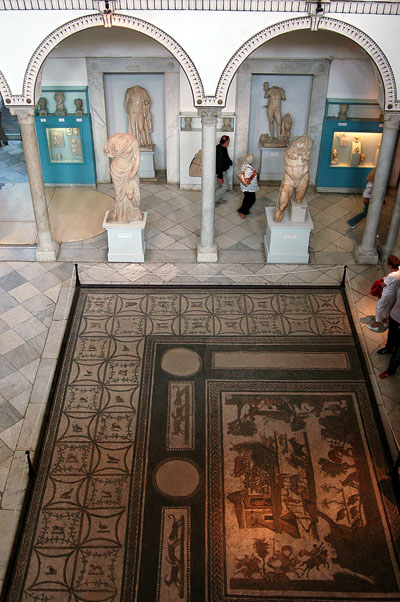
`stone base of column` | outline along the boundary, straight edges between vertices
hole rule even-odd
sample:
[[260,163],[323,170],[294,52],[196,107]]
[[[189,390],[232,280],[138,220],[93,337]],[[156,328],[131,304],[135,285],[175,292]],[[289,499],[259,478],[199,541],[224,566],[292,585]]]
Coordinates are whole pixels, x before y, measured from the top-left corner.
[[215,246],[211,248],[203,248],[199,245],[197,249],[197,262],[217,262],[218,260],[217,247]]
[[58,255],[59,249],[59,243],[55,241],[53,249],[43,249],[37,248],[36,251],[35,257],[36,261],[44,262],[51,261],[56,261]]
[[370,252],[364,250],[361,246],[356,247],[354,252],[357,263],[363,265],[377,265],[379,262],[379,256],[376,249]]

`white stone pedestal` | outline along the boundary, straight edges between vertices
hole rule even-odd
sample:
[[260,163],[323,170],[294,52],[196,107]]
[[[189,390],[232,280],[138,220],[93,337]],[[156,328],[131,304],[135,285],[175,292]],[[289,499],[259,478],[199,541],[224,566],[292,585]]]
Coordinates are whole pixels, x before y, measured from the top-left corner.
[[287,148],[275,147],[260,147],[260,168],[259,181],[267,181],[282,180],[284,172],[284,153]]
[[155,179],[154,156],[155,151],[154,150],[154,144],[152,150],[146,150],[140,149],[140,153],[141,159],[139,169],[139,177],[140,179],[144,178],[148,178]]
[[288,212],[285,211],[284,216],[281,222],[274,222],[273,219],[275,208],[271,207],[265,207],[267,222],[266,233],[264,236],[264,243],[267,263],[308,263],[309,259],[309,255],[308,250],[310,233],[313,228],[313,223],[309,212],[307,208],[306,218],[304,222],[293,222],[289,219]]
[[144,262],[146,245],[144,234],[147,217],[147,212],[143,212],[143,219],[127,223],[107,222],[109,211],[107,211],[103,222],[103,228],[107,230],[108,240],[108,262]]

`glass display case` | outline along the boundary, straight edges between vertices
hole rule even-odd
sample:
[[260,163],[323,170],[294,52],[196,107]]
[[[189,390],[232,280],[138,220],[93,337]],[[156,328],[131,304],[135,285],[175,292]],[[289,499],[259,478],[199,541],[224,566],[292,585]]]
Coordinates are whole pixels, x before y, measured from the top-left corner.
[[45,127],[48,149],[50,163],[83,163],[82,145],[81,136],[81,127],[68,128],[60,127]]
[[53,89],[43,88],[42,93],[37,105],[35,121],[42,166],[44,182],[50,184],[95,184],[96,180],[92,134],[87,88],[61,88]]
[[324,191],[332,190],[345,192],[350,191],[359,191],[364,188],[367,175],[371,169],[375,167],[378,159],[383,127],[381,110],[376,101],[368,100],[328,99],[326,105],[325,116],[321,141],[319,161],[317,175],[317,190]]
[[352,167],[369,168],[375,167],[379,153],[380,145],[382,134],[370,132],[353,132],[333,131],[330,161],[330,167],[343,167],[348,168]]

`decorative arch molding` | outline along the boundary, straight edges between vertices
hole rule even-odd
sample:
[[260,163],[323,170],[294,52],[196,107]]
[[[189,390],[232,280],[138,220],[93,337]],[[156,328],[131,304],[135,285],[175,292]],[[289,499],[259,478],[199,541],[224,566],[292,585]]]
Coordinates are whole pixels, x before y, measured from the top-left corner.
[[[367,35],[359,29],[345,22],[323,16],[317,18],[318,28],[335,32],[345,36],[357,43],[371,58],[380,74],[384,91],[384,111],[400,111],[400,102],[397,98],[397,93],[394,75],[390,65],[385,55],[379,46]],[[237,70],[246,58],[256,49],[264,43],[275,37],[286,33],[303,29],[310,29],[312,24],[312,17],[300,17],[287,20],[266,28],[251,38],[239,48],[230,60],[224,70],[219,81],[214,99],[214,104],[225,104],[229,87]]]
[[1,70],[0,71],[0,92],[4,100],[5,99],[10,99],[11,97],[11,91],[6,79],[3,74]]
[[[34,105],[36,101],[35,94],[35,85],[44,61],[52,50],[66,38],[78,32],[89,28],[104,26],[103,15],[96,13],[77,18],[61,26],[55,30],[44,39],[35,51],[30,60],[25,75],[22,95],[10,95],[10,89],[5,80],[3,85],[0,72],[0,89],[6,93],[2,96],[8,105]],[[135,30],[152,38],[169,50],[179,63],[187,76],[194,96],[198,104],[202,104],[205,100],[203,84],[196,68],[189,56],[173,38],[157,27],[147,22],[132,16],[113,13],[113,26]]]
[[[357,43],[370,57],[380,74],[384,93],[384,111],[400,111],[400,106],[393,71],[383,51],[370,37],[359,29],[345,22],[325,16],[317,17],[305,16],[286,20],[266,28],[252,37],[238,49],[226,66],[221,76],[214,96],[205,96],[201,78],[193,62],[181,46],[170,36],[152,24],[132,16],[113,13],[113,26],[131,29],[147,35],[162,44],[177,60],[186,74],[191,87],[195,106],[225,106],[229,87],[237,70],[246,58],[257,48],[274,37],[293,31],[315,28],[328,30],[345,36]],[[36,103],[35,88],[44,61],[55,46],[74,33],[93,27],[100,27],[104,25],[103,15],[96,13],[80,17],[60,26],[43,40],[30,59],[24,80],[22,95],[11,95],[11,91],[4,77],[0,71],[0,90],[7,105],[24,105],[32,106]]]

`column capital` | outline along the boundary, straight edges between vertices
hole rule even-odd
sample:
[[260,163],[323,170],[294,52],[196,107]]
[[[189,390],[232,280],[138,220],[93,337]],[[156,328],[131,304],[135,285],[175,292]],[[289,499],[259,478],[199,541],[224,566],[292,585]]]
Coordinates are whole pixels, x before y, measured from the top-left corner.
[[19,107],[11,106],[9,107],[11,115],[16,115],[18,119],[19,124],[26,125],[30,125],[34,124],[35,107]]
[[203,108],[197,108],[198,114],[201,118],[202,125],[216,125],[217,121],[217,117],[221,115],[221,109],[216,107],[203,107]]
[[384,128],[387,129],[394,130],[398,130],[400,127],[400,113],[386,112],[384,112]]

